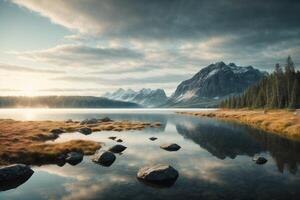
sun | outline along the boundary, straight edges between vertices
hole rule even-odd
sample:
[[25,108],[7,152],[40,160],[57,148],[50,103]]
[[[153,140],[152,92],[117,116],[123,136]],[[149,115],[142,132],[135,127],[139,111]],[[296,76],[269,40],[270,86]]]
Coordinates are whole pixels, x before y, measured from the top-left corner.
[[37,94],[37,90],[31,86],[27,86],[27,87],[23,89],[21,93],[23,94],[21,95],[28,96],[36,96]]

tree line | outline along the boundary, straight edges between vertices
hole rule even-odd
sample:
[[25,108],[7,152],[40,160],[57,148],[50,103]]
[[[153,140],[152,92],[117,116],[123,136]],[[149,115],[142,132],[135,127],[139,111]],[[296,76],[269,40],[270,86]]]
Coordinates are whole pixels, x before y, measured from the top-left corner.
[[290,56],[286,59],[286,63],[283,68],[280,64],[276,63],[274,72],[266,76],[254,86],[250,86],[243,94],[236,96],[232,96],[225,100],[221,102],[220,107],[225,108],[290,108],[294,109],[296,108],[300,108],[300,71],[295,71],[295,65]]
[[122,107],[130,108],[134,108],[139,107],[137,104],[129,102],[125,102],[106,99],[101,97],[81,96],[38,96],[34,97],[18,96],[0,96],[0,108],[39,108],[43,107],[50,108],[124,108]]

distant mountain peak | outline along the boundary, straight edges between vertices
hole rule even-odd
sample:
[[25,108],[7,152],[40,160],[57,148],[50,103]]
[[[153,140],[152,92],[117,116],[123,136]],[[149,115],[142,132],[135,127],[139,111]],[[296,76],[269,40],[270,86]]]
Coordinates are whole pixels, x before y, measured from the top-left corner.
[[153,90],[149,88],[142,88],[141,90],[135,91],[131,89],[126,89],[128,90],[123,89],[119,89],[116,91],[111,93],[107,93],[103,96],[110,99],[137,103],[147,107],[154,107],[159,105],[165,103],[168,99],[164,90],[162,89],[155,89]]

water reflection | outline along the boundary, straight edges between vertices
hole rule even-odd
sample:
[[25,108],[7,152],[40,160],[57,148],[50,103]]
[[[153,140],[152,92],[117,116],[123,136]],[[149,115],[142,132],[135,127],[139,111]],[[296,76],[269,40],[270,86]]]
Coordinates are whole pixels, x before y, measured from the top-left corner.
[[233,159],[240,155],[244,155],[253,156],[265,150],[261,147],[261,145],[254,140],[248,133],[248,130],[244,127],[211,120],[203,120],[198,123],[191,124],[190,122],[182,122],[176,125],[178,133],[200,145],[201,147],[205,149],[213,155],[220,159],[225,159],[227,156]]
[[[184,199],[299,199],[300,174],[296,172],[300,157],[300,146],[298,142],[285,139],[249,128],[245,126],[208,119],[203,119],[167,113],[153,113],[149,114],[133,113],[80,113],[63,113],[63,118],[60,114],[57,118],[81,120],[86,118],[107,116],[116,120],[126,119],[130,120],[157,121],[163,122],[165,126],[160,129],[149,129],[141,131],[113,132],[96,132],[89,135],[83,135],[79,133],[63,134],[56,142],[66,141],[72,139],[85,139],[105,142],[104,150],[117,143],[107,137],[116,136],[123,139],[123,144],[128,147],[122,155],[116,154],[116,160],[109,168],[93,163],[90,157],[84,157],[83,161],[74,167],[67,163],[62,167],[52,165],[34,166],[35,174],[25,183],[14,190],[0,192],[0,199],[113,199]],[[159,163],[168,164],[174,167],[179,173],[179,177],[171,188],[153,188],[139,182],[136,178],[136,174],[140,168],[146,165]],[[182,148],[176,152],[164,151],[158,147],[163,143],[178,143]],[[257,154],[263,154],[269,161],[264,166],[259,166],[252,162],[251,157]],[[148,139],[153,136],[158,137],[154,142]],[[52,119],[53,115],[49,116],[45,115],[44,119]],[[281,173],[286,169],[292,173]]]
[[25,183],[32,175],[33,174],[28,174],[27,176],[23,176],[18,178],[19,179],[11,180],[13,181],[0,182],[0,192],[3,191],[14,189]]
[[276,163],[278,169],[282,174],[286,168],[290,173],[295,174],[296,174],[298,170],[298,166],[300,163],[300,141],[292,140],[275,135],[251,129],[249,133],[263,148],[268,150],[270,154],[274,159]]

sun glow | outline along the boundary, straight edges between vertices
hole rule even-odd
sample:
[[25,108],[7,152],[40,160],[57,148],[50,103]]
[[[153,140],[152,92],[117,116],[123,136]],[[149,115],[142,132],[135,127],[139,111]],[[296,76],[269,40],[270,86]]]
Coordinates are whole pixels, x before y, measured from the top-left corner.
[[37,96],[38,92],[33,86],[28,86],[24,88],[21,92],[22,95],[25,96]]

